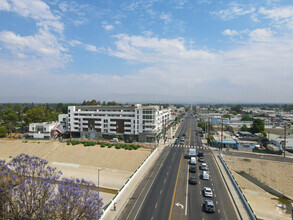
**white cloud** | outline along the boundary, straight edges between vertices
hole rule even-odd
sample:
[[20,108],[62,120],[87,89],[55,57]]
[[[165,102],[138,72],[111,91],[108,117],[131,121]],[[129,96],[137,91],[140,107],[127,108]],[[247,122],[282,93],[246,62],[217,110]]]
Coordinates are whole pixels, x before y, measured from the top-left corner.
[[277,25],[284,24],[288,26],[289,28],[293,28],[293,6],[287,6],[285,7],[281,7],[272,9],[268,9],[261,7],[258,12],[260,14],[265,16],[265,18],[272,19],[275,23]]
[[235,30],[225,29],[227,30],[224,30],[222,34],[225,36],[235,36],[239,35],[239,32]]
[[70,45],[74,47],[75,46],[80,45],[83,43],[77,40],[73,40],[69,42]]
[[161,12],[160,19],[162,19],[163,20],[165,24],[169,24],[172,20],[172,17],[170,13],[167,13],[163,12],[162,14]]
[[0,7],[0,10],[4,10],[17,13],[19,15],[25,17],[29,17],[37,21],[40,26],[44,26],[46,28],[51,28],[55,31],[60,33],[64,30],[63,24],[59,21],[59,17],[52,14],[48,5],[44,2],[40,0],[12,0],[6,1],[4,0],[4,4],[1,4],[2,6],[4,5],[4,7]]
[[100,51],[96,46],[88,44],[85,44],[84,47],[86,50],[93,52],[100,52]]
[[271,40],[273,32],[272,34],[272,32],[269,28],[261,29],[259,28],[254,30],[249,33],[250,39],[254,41],[267,41]]
[[112,25],[108,25],[110,24],[102,26],[106,29],[104,30],[110,30],[114,29],[114,26]]
[[253,6],[249,5],[243,5],[236,3],[232,3],[228,5],[231,6],[227,9],[216,11],[211,12],[211,14],[219,16],[222,20],[228,20],[233,19],[237,17],[253,13],[255,10],[255,8]]
[[5,10],[5,11],[10,9],[10,7],[9,3],[5,0],[0,0],[0,10]]
[[178,60],[201,60],[213,58],[215,55],[212,53],[203,50],[199,50],[187,49],[185,45],[185,41],[181,38],[173,39],[162,39],[140,36],[129,36],[125,34],[122,34],[114,36],[118,39],[115,43],[117,47],[115,51],[109,48],[109,55],[116,56],[124,59],[135,60],[142,62],[150,63],[167,62],[178,62]]

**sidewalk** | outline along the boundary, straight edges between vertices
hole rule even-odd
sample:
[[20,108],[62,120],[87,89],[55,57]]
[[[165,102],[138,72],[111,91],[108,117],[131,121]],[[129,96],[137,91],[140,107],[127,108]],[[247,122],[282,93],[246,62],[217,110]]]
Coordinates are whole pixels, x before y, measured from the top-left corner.
[[[217,165],[217,167],[219,170],[224,183],[226,188],[229,193],[228,193],[234,207],[236,213],[238,214],[240,220],[241,219],[250,219],[250,218],[243,204],[241,199],[232,182],[223,165],[218,157],[220,151],[212,149],[213,156]],[[239,215],[240,213],[241,217]]]
[[116,203],[116,211],[115,211],[112,203],[108,210],[103,217],[103,220],[111,220],[116,219],[124,208],[125,205],[127,204],[128,200],[134,192],[139,184],[140,184],[140,181],[144,179],[144,177],[157,159],[159,157],[160,157],[162,151],[163,151],[164,147],[163,143],[159,143],[159,145],[156,150],[145,163],[143,167],[137,172],[135,176],[133,176],[128,185],[127,184],[122,192],[116,197],[114,202]]

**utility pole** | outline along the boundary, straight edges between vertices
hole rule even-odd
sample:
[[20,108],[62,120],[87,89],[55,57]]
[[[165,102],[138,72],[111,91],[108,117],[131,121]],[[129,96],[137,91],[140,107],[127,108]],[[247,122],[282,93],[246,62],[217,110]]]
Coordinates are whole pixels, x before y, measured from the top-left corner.
[[210,131],[210,120],[208,116],[208,124],[207,128],[208,132],[207,131],[208,135],[207,138],[208,136],[207,142],[208,147],[209,145],[209,141],[210,141],[209,137]]
[[221,118],[221,151],[223,148],[223,118]]
[[285,123],[284,132],[284,150],[283,148],[284,152],[284,158],[285,156],[286,146],[286,142],[287,128],[287,123]]

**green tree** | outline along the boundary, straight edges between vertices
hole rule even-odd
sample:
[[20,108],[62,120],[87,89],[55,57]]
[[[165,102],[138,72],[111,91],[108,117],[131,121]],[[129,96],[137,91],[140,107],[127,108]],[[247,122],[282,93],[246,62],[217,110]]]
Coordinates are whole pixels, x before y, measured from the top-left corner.
[[249,131],[249,129],[245,124],[241,126],[243,127],[240,128],[240,131]]
[[224,113],[223,118],[227,118],[231,119],[231,116],[229,114],[225,114]]
[[7,135],[7,131],[8,132],[6,127],[5,126],[1,126],[3,127],[0,127],[0,137],[5,137]]
[[231,107],[231,111],[234,111],[238,113],[241,113],[243,109],[243,106],[241,105],[235,105],[237,106],[233,106]]
[[244,114],[243,116],[242,114],[242,118],[241,121],[253,121],[253,118],[246,114]]
[[39,106],[27,111],[25,116],[24,119],[26,124],[41,122],[52,121],[56,121],[58,117],[58,113],[54,112],[55,111],[50,111],[50,109],[43,105],[41,106]]
[[261,119],[257,119],[259,118],[253,120],[253,122],[252,127],[251,125],[250,131],[253,133],[261,133],[265,132],[265,125],[263,120]]

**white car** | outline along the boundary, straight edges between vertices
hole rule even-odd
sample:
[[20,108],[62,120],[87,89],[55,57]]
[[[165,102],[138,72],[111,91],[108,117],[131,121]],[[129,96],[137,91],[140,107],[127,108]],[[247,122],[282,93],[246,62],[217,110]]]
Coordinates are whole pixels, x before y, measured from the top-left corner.
[[206,163],[202,163],[201,166],[201,170],[208,170],[207,164]]
[[204,187],[203,192],[205,197],[213,197],[213,193],[211,188],[209,187]]

